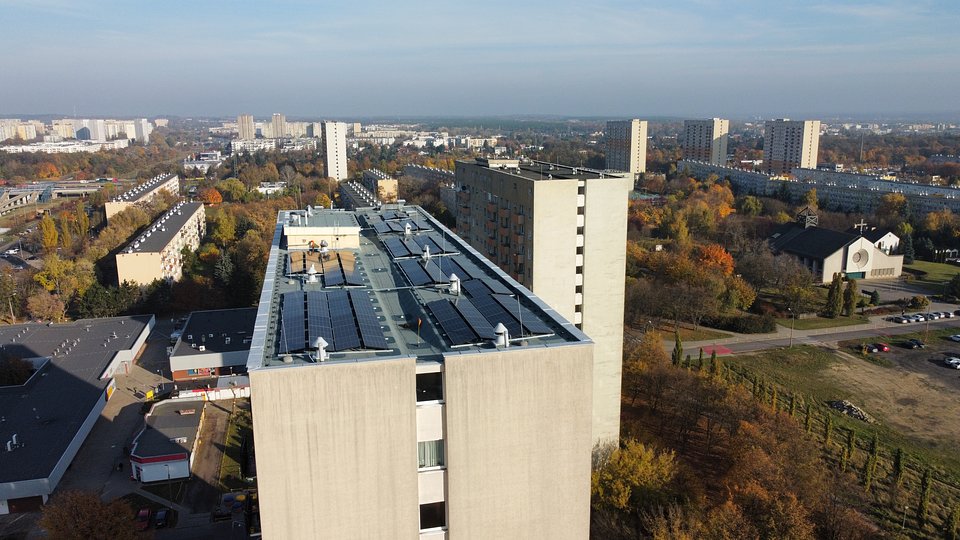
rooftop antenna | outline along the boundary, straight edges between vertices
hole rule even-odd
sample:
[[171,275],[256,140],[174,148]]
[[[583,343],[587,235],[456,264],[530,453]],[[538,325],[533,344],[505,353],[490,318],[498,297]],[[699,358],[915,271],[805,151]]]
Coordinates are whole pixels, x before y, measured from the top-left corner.
[[429,245],[424,245],[423,250],[422,258],[425,262],[430,260],[431,258],[430,250]]

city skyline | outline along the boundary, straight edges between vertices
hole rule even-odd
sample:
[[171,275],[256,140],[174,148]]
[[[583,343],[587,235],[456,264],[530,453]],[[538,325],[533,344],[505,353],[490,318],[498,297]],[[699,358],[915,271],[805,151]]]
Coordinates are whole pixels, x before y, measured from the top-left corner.
[[872,114],[909,115],[959,112],[951,90],[960,80],[958,39],[949,27],[960,7],[929,2],[856,2],[778,5],[691,0],[666,7],[635,6],[619,1],[587,6],[575,3],[490,4],[483,10],[452,5],[372,3],[363,10],[301,2],[231,5],[136,5],[110,1],[79,5],[61,0],[24,1],[0,0],[0,12],[8,23],[0,44],[15,53],[0,58],[0,69],[21,82],[0,87],[0,115],[25,114],[232,116],[247,112],[263,117],[282,109],[289,117],[403,116],[566,115],[579,116],[788,117]]

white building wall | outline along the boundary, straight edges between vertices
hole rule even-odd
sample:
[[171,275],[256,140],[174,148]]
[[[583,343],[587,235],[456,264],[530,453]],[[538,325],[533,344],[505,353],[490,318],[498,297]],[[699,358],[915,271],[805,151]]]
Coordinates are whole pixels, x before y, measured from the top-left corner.
[[346,146],[346,124],[342,122],[323,122],[323,142],[325,171],[327,176],[339,180],[343,180],[349,178],[347,153]]

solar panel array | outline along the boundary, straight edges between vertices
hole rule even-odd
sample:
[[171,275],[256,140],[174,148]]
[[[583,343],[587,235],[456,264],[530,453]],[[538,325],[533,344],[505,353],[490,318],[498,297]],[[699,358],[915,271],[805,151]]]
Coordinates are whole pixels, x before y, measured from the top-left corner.
[[346,285],[360,286],[364,284],[362,278],[357,270],[356,258],[354,253],[345,251],[336,251],[323,254],[318,252],[298,251],[288,253],[287,262],[288,273],[293,274],[306,273],[312,268],[323,277],[323,283],[325,287]]
[[366,292],[361,290],[333,290],[329,291],[299,291],[282,294],[280,354],[316,348],[317,337],[327,342],[326,350],[334,352],[358,349],[389,349],[377,316]]
[[422,255],[425,247],[429,247],[430,253],[436,255],[458,253],[454,245],[435,233],[413,235],[408,238],[390,237],[381,239],[393,258],[401,258]]

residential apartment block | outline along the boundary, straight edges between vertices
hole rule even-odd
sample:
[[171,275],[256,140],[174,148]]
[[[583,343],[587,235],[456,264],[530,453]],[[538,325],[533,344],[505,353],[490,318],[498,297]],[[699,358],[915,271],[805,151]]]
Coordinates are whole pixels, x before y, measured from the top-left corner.
[[182,250],[186,248],[192,251],[197,249],[205,233],[205,211],[202,203],[179,202],[152,224],[150,228],[134,240],[116,256],[116,260],[119,284],[127,281],[140,285],[147,285],[158,279],[176,281],[182,277]]
[[764,141],[764,152],[763,171],[769,174],[787,174],[795,167],[815,169],[817,164],[820,130],[820,121],[815,120],[799,121],[792,121],[788,119],[778,119],[765,122]]
[[443,184],[453,184],[455,181],[455,175],[454,171],[414,164],[404,165],[403,176],[418,180]]
[[633,174],[635,179],[638,174],[646,172],[646,158],[648,122],[637,119],[632,120],[610,121],[606,122],[605,141],[606,169],[627,172]]
[[[317,538],[525,538],[580,539],[589,537],[591,438],[591,388],[593,343],[578,329],[420,208],[386,204],[378,209],[284,211],[278,216],[248,360],[262,533],[272,539]],[[314,219],[327,223],[308,243],[287,241],[286,235]],[[337,230],[345,248],[335,249],[329,235]]]
[[163,174],[155,177],[137,186],[105,203],[105,214],[108,221],[113,216],[132,206],[141,206],[150,202],[161,193],[167,193],[175,196],[179,195],[180,184],[178,175],[173,174]]
[[398,196],[398,180],[386,173],[377,169],[363,170],[361,184],[374,195],[382,203],[396,203]]
[[349,178],[348,165],[348,160],[346,148],[346,136],[347,124],[342,122],[323,122],[322,127],[322,142],[324,157],[325,172],[326,176],[338,180],[343,180]]
[[706,120],[684,120],[683,145],[683,153],[684,159],[722,165],[726,164],[728,143],[729,120],[714,118]]
[[250,140],[255,139],[256,135],[254,120],[253,116],[248,114],[242,114],[237,117],[238,138],[242,140]]
[[617,440],[619,431],[620,391],[622,352],[626,231],[628,195],[633,186],[633,174],[603,172],[542,162],[479,158],[474,161],[457,161],[456,180],[458,192],[457,231],[465,240],[514,278],[529,288],[563,317],[575,323],[596,343],[593,378],[593,435],[596,442]]

